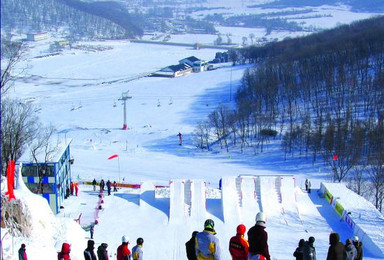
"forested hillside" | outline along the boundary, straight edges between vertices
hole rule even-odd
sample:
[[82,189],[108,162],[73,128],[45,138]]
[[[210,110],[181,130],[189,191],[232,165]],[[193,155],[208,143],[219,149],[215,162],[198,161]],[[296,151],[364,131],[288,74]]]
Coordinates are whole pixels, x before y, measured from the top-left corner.
[[[227,150],[239,147],[242,151],[250,147],[258,152],[263,152],[264,144],[273,138],[281,137],[281,147],[287,157],[299,156],[315,162],[320,158],[328,165],[334,181],[349,181],[354,190],[373,199],[374,204],[381,210],[384,194],[384,17],[378,17],[309,36],[270,44],[260,48],[241,49],[240,54],[231,55],[249,59],[256,63],[254,67],[247,70],[243,77],[241,86],[236,96],[236,108],[233,112],[227,107],[221,106],[209,116],[208,120],[200,125],[197,131],[201,137],[206,136],[207,125],[213,126],[217,139]],[[202,141],[201,146],[206,148],[207,144]]]
[[1,3],[1,25],[4,32],[16,31],[22,33],[46,31],[54,31],[59,32],[71,40],[86,39],[110,39],[125,38],[133,36],[137,34],[136,30],[130,30],[127,25],[122,26],[112,21],[97,15],[97,13],[83,12],[86,10],[78,10],[64,3],[66,1],[50,0],[6,0]]

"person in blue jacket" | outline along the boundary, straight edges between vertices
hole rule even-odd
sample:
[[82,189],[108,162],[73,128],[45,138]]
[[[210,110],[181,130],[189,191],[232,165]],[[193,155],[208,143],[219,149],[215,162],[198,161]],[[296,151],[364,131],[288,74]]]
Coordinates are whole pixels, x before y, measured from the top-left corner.
[[216,235],[216,233],[214,229],[214,221],[211,219],[207,219],[204,224],[204,230],[196,235],[196,240],[195,247],[196,255],[198,260],[220,260],[220,256],[221,252],[219,240],[215,235]]

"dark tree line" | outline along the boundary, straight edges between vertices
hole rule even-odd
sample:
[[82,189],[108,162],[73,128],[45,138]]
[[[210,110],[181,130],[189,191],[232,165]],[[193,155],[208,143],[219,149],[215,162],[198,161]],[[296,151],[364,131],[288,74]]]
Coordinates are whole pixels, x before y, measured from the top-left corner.
[[107,39],[126,38],[131,35],[135,35],[136,31],[130,30],[117,24],[110,20],[93,14],[78,10],[66,4],[61,0],[9,0],[1,2],[1,17],[2,29],[6,32],[15,32],[22,33],[48,31],[54,32],[60,30],[60,33],[70,36],[71,39]]
[[[329,167],[333,181],[341,181],[354,180],[351,184],[356,191],[363,193],[370,190],[376,206],[381,211],[384,197],[384,17],[379,17],[306,37],[269,44],[261,48],[252,48],[238,53],[238,56],[255,61],[255,66],[244,73],[236,99],[236,107],[233,111],[221,106],[209,116],[209,121],[220,144],[228,150],[239,141],[241,150],[246,146],[251,147],[257,152],[262,152],[266,142],[275,137],[277,133],[281,133],[281,146],[286,156],[299,156],[310,158],[315,162],[320,157]],[[369,183],[369,188],[361,189],[363,181]]]

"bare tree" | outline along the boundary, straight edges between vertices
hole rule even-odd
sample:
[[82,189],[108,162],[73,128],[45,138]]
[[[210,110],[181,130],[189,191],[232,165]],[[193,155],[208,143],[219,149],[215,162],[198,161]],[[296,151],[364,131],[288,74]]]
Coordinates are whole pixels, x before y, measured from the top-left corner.
[[380,211],[382,211],[383,207],[384,197],[384,153],[382,150],[381,152],[377,154],[372,158],[370,160],[371,166],[369,171],[369,175],[371,180],[371,184],[373,188],[374,198],[375,207]]
[[205,147],[208,151],[210,148],[210,144],[209,144],[211,128],[209,123],[207,122],[209,121],[203,121],[198,123],[197,127],[194,132],[195,138],[195,139],[198,144],[197,146],[201,148],[203,150]]
[[52,125],[48,125],[50,126],[44,128],[40,128],[40,129],[34,141],[30,147],[31,156],[36,164],[43,163],[41,166],[37,167],[37,177],[39,177],[39,181],[37,191],[42,193],[42,177],[49,175],[48,169],[47,162],[51,161],[53,156],[57,150],[57,146],[51,142],[52,137],[56,130]]
[[4,95],[12,86],[15,79],[18,75],[12,75],[16,65],[21,61],[24,48],[22,42],[13,42],[9,40],[2,38],[1,47],[1,59],[2,63],[1,76],[1,94]]
[[24,103],[18,100],[3,99],[1,105],[1,142],[2,150],[1,148],[2,164],[2,174],[5,174],[9,160],[17,161],[23,153],[27,144],[31,142],[38,132],[38,121],[31,103]]

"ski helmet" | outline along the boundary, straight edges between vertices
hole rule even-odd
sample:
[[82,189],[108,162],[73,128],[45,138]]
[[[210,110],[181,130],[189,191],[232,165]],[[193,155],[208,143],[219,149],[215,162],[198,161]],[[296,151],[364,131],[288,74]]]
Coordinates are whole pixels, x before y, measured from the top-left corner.
[[124,235],[123,237],[122,235],[122,242],[125,243],[129,243],[129,239],[128,236]]
[[207,228],[214,229],[214,221],[211,219],[207,219],[204,224],[204,228]]
[[144,241],[143,238],[139,237],[141,238],[138,238],[136,242],[137,242],[138,245],[142,245]]
[[246,229],[245,225],[241,224],[237,226],[237,233],[243,235],[245,234]]
[[263,212],[259,212],[258,214],[257,212],[256,218],[256,222],[263,222],[265,223],[266,221],[265,216]]

